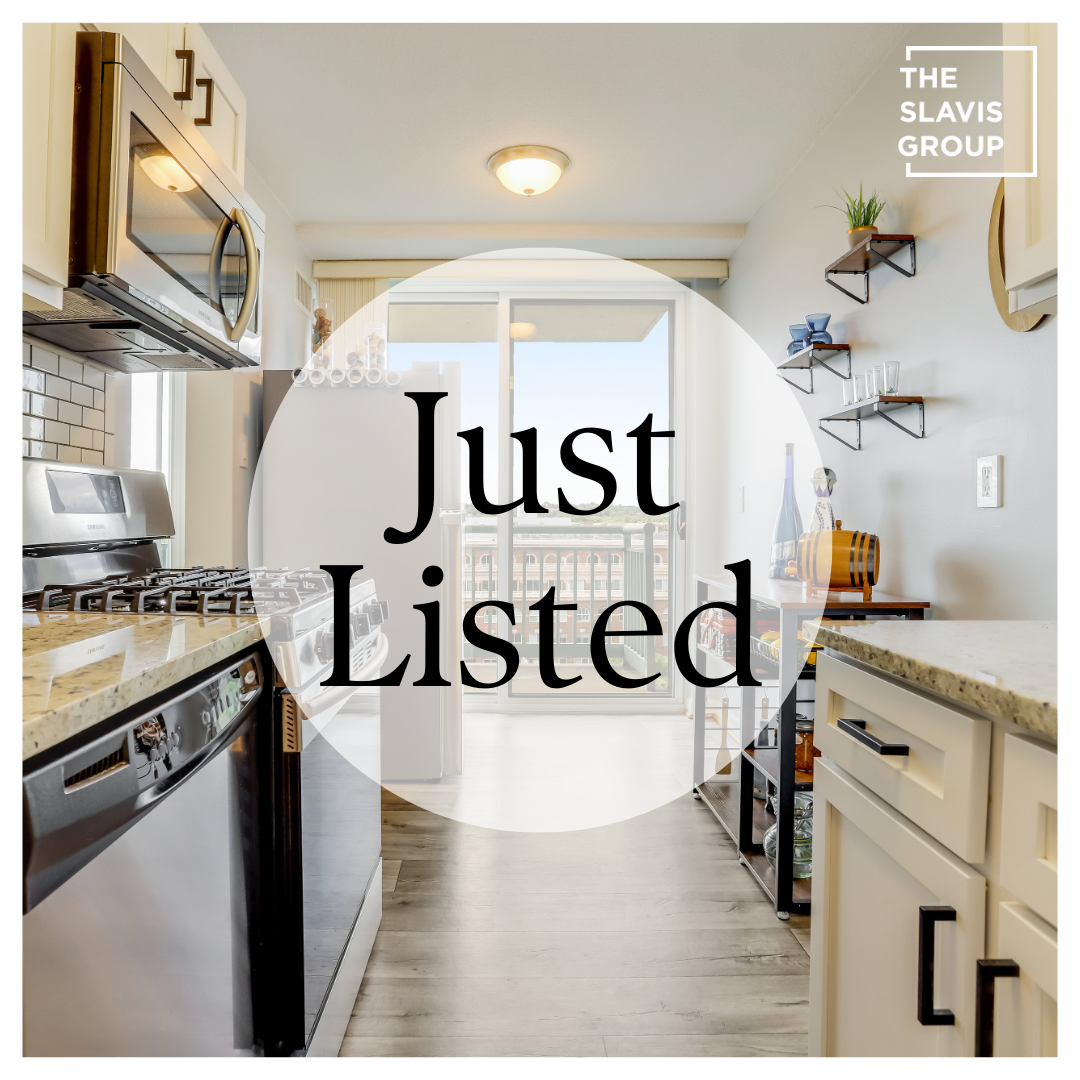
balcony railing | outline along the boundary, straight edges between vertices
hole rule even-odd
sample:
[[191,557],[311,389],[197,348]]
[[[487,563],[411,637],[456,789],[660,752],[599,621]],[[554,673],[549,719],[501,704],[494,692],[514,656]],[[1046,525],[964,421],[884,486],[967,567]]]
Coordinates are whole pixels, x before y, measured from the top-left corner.
[[[513,525],[514,542],[510,597],[498,597],[497,545],[475,542],[474,536],[497,534],[496,523],[470,521],[464,526],[462,580],[465,608],[489,599],[509,599],[522,613],[513,629],[518,651],[525,661],[539,657],[538,624],[529,621],[528,606],[554,586],[557,603],[578,603],[578,611],[556,613],[553,646],[555,659],[590,663],[590,639],[594,617],[611,604],[630,599],[654,607],[655,566],[654,554],[656,526],[651,523],[627,525],[565,525],[532,523]],[[607,655],[639,675],[656,670],[657,640],[651,635],[607,639]],[[645,630],[645,619],[636,609],[623,607],[612,618],[609,629]],[[463,641],[463,659],[490,659],[492,655]]]

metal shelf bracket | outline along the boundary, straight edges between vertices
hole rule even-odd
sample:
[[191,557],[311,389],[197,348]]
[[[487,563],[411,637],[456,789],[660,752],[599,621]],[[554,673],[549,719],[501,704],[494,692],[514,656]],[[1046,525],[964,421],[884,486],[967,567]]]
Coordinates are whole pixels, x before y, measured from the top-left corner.
[[[916,272],[916,246],[914,236],[907,244],[910,263],[910,270],[903,268],[882,252],[875,250],[874,244],[892,244],[892,241],[872,239],[868,240],[868,254],[871,258],[869,265],[864,270],[828,270],[824,273],[826,282],[860,304],[866,304],[869,300],[869,271],[876,265],[883,263],[906,277],[913,277]],[[859,297],[832,279],[830,275],[845,274],[861,276],[863,280],[863,296]]]
[[[777,370],[778,376],[794,388],[805,394],[812,395],[814,391],[814,366],[817,365],[842,380],[851,378],[851,352],[850,349],[836,350],[835,355],[847,354],[847,375],[832,368],[825,357],[817,355],[816,350],[811,350],[808,357],[809,363],[805,368],[793,368]],[[785,370],[807,370],[809,374],[809,389],[790,379],[782,372]]]
[[[861,418],[826,417],[819,419],[819,429],[850,448],[857,451],[861,450]],[[924,403],[920,400],[905,403],[898,408],[917,407],[919,414],[919,425],[916,431],[897,421],[890,415],[890,411],[898,411],[898,409],[886,411],[875,405],[874,412],[865,418],[869,419],[875,416],[880,417],[910,436],[917,439],[925,439],[925,424]],[[851,443],[841,437],[824,425],[836,422],[852,422],[856,424],[856,443]]]

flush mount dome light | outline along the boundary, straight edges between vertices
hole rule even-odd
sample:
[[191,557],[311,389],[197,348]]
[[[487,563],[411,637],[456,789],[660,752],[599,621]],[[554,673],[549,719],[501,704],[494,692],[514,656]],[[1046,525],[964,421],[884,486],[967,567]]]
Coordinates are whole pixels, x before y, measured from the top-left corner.
[[149,153],[139,159],[139,164],[148,177],[159,187],[170,192],[185,192],[196,188],[196,182],[165,148],[149,151]]
[[517,194],[530,196],[548,191],[556,184],[569,164],[568,156],[550,147],[535,145],[519,145],[501,150],[491,156],[486,166],[508,190]]

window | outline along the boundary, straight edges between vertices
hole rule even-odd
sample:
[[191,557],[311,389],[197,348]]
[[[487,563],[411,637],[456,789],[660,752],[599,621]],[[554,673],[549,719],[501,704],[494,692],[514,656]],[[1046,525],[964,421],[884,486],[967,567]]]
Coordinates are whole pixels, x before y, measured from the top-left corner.
[[590,621],[590,612],[586,609],[577,609],[577,620],[580,622],[586,622]]
[[529,615],[529,622],[539,622],[539,611],[530,610]]
[[602,554],[592,554],[588,556],[587,563],[594,565],[604,565],[606,561],[606,555]]
[[621,578],[619,579],[613,579],[611,586],[611,592],[623,592],[623,582]]
[[656,578],[654,583],[655,585],[655,592],[660,593],[667,593],[667,578]]
[[613,565],[621,565],[621,555],[617,553],[613,553],[611,559]]
[[463,564],[465,566],[471,566],[472,562],[472,556],[469,554],[465,554]]
[[520,594],[522,590],[522,583],[520,579],[516,579],[513,584],[513,590],[515,594]]
[[663,560],[660,554],[654,554],[654,564],[661,565]]
[[533,554],[527,554],[525,557],[525,565],[529,566],[533,566],[537,565],[537,557]]
[[527,580],[527,591],[530,593],[538,594],[540,587],[540,580],[531,578]]
[[481,580],[476,582],[476,588],[479,593],[487,593],[489,590],[489,582],[486,580]]
[[480,555],[477,561],[479,566],[486,566],[490,564],[490,558],[489,554],[485,553]]

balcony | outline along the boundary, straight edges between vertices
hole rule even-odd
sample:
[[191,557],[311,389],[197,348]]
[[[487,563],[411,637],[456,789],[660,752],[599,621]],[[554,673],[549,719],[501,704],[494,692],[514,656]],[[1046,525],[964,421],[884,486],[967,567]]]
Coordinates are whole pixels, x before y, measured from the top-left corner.
[[[590,641],[594,618],[607,607],[627,599],[647,603],[656,610],[664,630],[663,637],[608,637],[606,650],[614,668],[636,678],[660,670],[664,673],[648,690],[667,692],[668,534],[650,523],[625,525],[531,523],[514,525],[509,597],[500,596],[496,524],[488,519],[469,519],[462,533],[462,597],[464,609],[488,600],[509,599],[515,606],[516,624],[511,634],[523,663],[514,684],[537,681],[528,667],[539,663],[538,616],[528,608],[553,587],[559,604],[575,603],[576,611],[556,611],[553,646],[556,664],[576,666],[563,677],[583,676],[575,690],[585,693],[625,693],[603,681],[592,668]],[[463,641],[463,657],[475,677],[489,682],[494,678],[495,663],[491,655]],[[622,608],[609,622],[610,631],[645,629],[643,616],[632,609]],[[495,633],[496,613],[491,609],[478,613],[477,625],[487,633]]]

